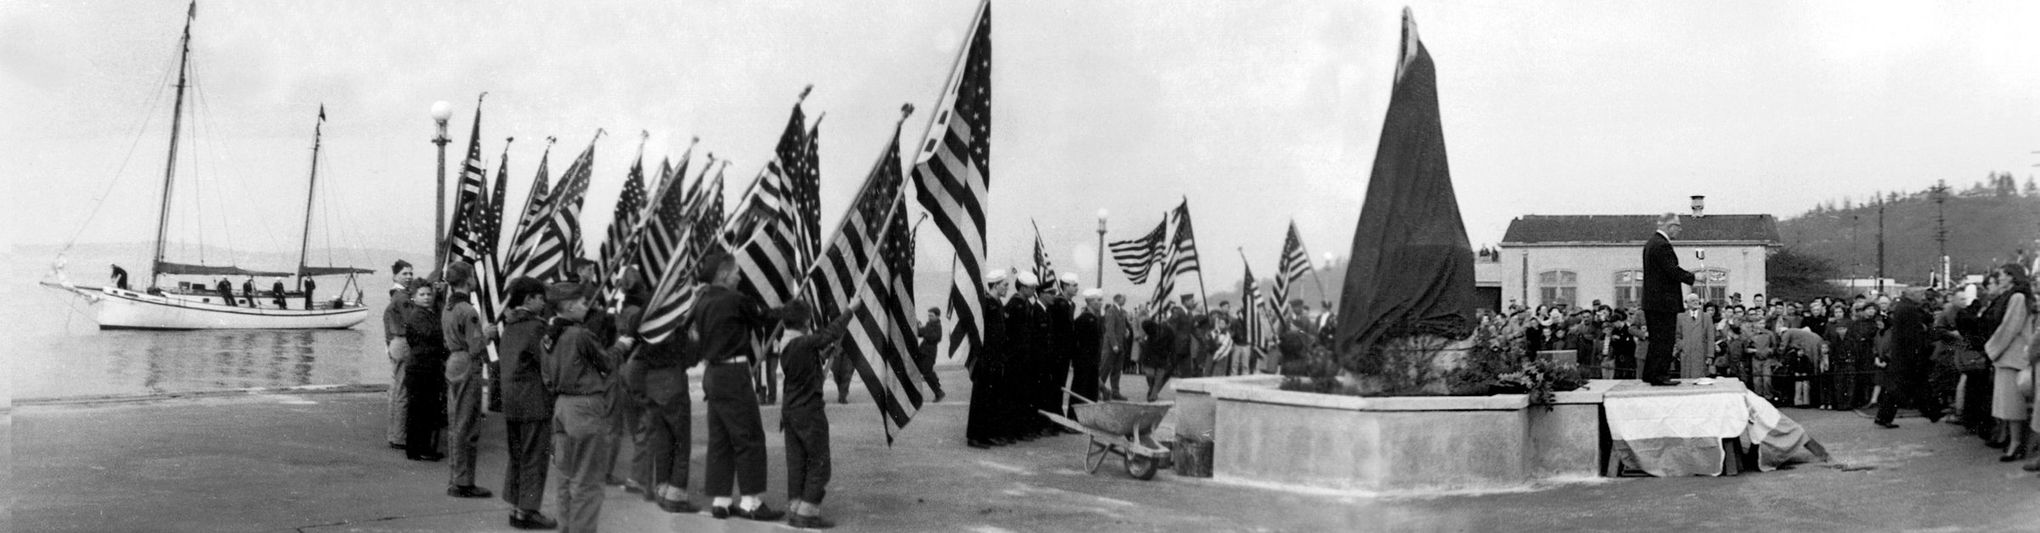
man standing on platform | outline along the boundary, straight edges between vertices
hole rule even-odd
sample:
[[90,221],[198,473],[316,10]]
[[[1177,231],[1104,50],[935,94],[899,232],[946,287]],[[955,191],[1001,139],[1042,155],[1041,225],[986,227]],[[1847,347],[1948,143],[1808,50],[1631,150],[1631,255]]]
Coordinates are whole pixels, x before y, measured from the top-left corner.
[[1716,337],[1713,321],[1703,312],[1701,299],[1697,294],[1687,293],[1685,297],[1685,311],[1677,318],[1679,340],[1676,346],[1675,355],[1679,361],[1678,365],[1680,377],[1691,378],[1707,377]]
[[1659,217],[1657,231],[1649,237],[1643,249],[1642,258],[1644,275],[1641,306],[1644,312],[1648,338],[1648,349],[1642,376],[1644,382],[1658,386],[1676,385],[1677,381],[1670,375],[1676,371],[1673,351],[1677,333],[1677,315],[1682,309],[1682,284],[1692,284],[1696,276],[1681,267],[1670,241],[1680,233],[1682,225],[1677,213],[1667,213]]

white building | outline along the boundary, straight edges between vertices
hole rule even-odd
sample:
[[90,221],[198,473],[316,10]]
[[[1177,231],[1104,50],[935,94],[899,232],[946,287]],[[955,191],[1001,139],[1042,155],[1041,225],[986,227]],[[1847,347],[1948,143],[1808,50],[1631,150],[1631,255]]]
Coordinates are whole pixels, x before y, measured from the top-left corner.
[[[1518,302],[1527,306],[1546,305],[1583,306],[1596,301],[1620,307],[1634,307],[1640,297],[1642,244],[1655,232],[1657,215],[1526,215],[1512,221],[1500,245],[1501,295],[1504,302]],[[1731,294],[1741,294],[1745,301],[1766,292],[1766,265],[1769,254],[1781,246],[1775,219],[1769,215],[1688,215],[1683,216],[1681,237],[1673,240],[1682,267],[1694,272],[1699,281],[1693,289],[1709,301],[1725,302]]]

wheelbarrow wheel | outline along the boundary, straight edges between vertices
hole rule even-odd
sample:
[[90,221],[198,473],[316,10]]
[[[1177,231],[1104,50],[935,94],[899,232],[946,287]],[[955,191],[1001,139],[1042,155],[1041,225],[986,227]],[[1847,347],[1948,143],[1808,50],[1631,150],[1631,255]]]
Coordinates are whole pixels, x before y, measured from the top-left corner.
[[1158,465],[1155,459],[1136,453],[1128,453],[1124,460],[1126,472],[1134,478],[1142,480],[1151,480],[1155,475]]
[[1100,442],[1094,437],[1090,438],[1084,464],[1087,473],[1095,473],[1100,467],[1106,458],[1110,451],[1110,447],[1105,444]]

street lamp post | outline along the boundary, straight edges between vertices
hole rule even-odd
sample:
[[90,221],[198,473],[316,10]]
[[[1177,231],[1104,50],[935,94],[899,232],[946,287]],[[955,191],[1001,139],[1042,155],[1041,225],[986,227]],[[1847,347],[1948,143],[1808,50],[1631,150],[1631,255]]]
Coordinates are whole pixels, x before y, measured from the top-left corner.
[[1108,209],[1101,208],[1097,211],[1098,227],[1098,237],[1096,287],[1102,290],[1102,283],[1104,276],[1103,259],[1106,254],[1105,241],[1105,235],[1107,231]]
[[435,199],[436,203],[433,238],[435,242],[434,247],[434,268],[444,264],[446,252],[444,239],[445,209],[446,168],[445,161],[447,145],[450,141],[446,130],[451,113],[450,104],[444,101],[436,101],[431,108],[431,116],[437,127],[436,135],[431,141],[438,149]]

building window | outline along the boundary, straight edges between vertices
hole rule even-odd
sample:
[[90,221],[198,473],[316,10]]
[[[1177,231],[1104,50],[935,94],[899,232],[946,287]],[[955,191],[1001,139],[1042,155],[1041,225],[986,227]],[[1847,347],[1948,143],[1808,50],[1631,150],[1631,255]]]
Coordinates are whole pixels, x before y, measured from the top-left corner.
[[1693,285],[1693,292],[1701,297],[1704,302],[1709,302],[1726,305],[1727,300],[1729,276],[1727,270],[1715,268],[1700,269],[1693,272],[1696,281]]
[[1558,270],[1541,272],[1538,277],[1539,283],[1540,304],[1548,306],[1560,306],[1571,307],[1576,305],[1577,293],[1577,275],[1574,271]]
[[1625,270],[1616,272],[1614,281],[1615,307],[1623,309],[1635,308],[1640,304],[1640,299],[1642,275],[1642,270]]

